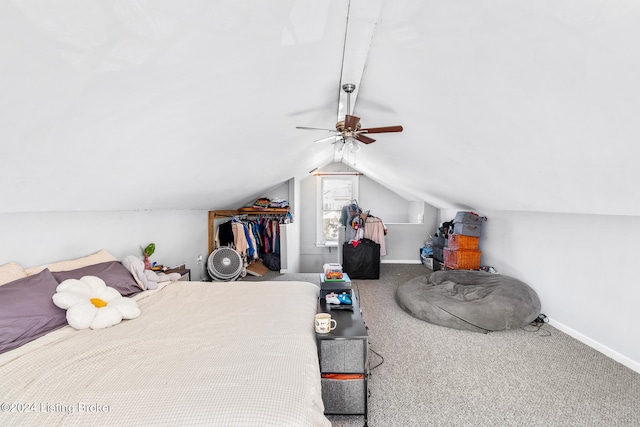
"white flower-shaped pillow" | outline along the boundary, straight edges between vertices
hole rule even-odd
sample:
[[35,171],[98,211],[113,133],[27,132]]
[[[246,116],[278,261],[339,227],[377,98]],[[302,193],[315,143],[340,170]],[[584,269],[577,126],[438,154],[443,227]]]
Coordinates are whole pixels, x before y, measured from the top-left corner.
[[53,297],[54,304],[60,308],[67,310],[66,317],[68,324],[76,329],[97,329],[109,327],[118,324],[124,319],[132,319],[138,317],[141,312],[136,302],[129,298],[124,297],[115,289],[107,286],[103,280],[94,276],[85,276],[80,279],[68,279],[59,284]]

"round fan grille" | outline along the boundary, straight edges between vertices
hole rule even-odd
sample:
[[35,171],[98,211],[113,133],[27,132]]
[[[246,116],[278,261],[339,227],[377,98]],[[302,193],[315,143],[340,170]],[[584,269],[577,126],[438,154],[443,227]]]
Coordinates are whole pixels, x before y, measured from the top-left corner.
[[214,280],[227,281],[235,280],[241,273],[243,268],[243,262],[240,254],[232,248],[226,247],[222,247],[214,250],[209,256],[207,266],[209,273]]

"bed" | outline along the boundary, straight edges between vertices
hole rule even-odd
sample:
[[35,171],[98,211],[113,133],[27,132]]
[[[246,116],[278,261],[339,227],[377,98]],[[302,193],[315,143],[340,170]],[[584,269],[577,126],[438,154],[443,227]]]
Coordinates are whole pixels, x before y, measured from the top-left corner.
[[0,388],[2,395],[0,425],[128,425],[297,426],[331,426],[324,415],[313,320],[317,307],[318,286],[305,282],[182,282],[163,283],[155,290],[146,290],[133,295],[141,311],[140,316],[105,329],[75,329],[66,325],[18,347],[0,354]]

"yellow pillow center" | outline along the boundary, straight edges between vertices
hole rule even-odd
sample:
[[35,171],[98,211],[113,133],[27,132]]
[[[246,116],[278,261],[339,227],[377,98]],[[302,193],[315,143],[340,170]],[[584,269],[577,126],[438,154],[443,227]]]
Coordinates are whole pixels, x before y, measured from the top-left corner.
[[104,301],[104,300],[97,298],[91,298],[90,301],[96,308],[99,308],[107,306],[107,302]]

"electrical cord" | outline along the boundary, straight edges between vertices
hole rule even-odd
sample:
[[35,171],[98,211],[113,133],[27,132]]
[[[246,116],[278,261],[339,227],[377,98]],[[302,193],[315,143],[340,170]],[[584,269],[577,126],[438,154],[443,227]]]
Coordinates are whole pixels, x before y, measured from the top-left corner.
[[539,336],[552,336],[551,332],[542,327],[546,324],[550,322],[547,316],[541,313],[539,316],[527,325],[521,328],[523,330],[527,332],[541,332]]
[[371,346],[370,345],[369,349],[371,352],[378,356],[381,360],[378,364],[370,368],[369,371],[371,372],[383,364],[385,360],[383,356],[371,348]]
[[[376,355],[381,359],[380,363],[379,363],[373,367],[370,368],[369,371],[370,372],[377,368],[384,363],[384,357],[380,354],[371,348],[371,346],[369,343],[369,351],[370,351]],[[361,300],[360,295],[360,291],[359,287],[356,283],[352,283],[352,288],[355,288],[356,296],[358,302],[360,305]],[[365,327],[368,331],[369,330],[369,326],[367,326],[365,321]],[[360,312],[362,315],[362,310],[360,307]]]
[[[360,298],[359,286],[355,283],[352,282],[352,289],[354,286],[356,290],[357,298],[357,299],[360,304],[361,299]],[[363,311],[361,310],[360,310],[361,312]]]
[[[369,351],[378,356],[381,360],[379,363],[372,367],[370,367],[369,371],[370,373],[377,368],[383,364],[385,359],[382,355],[371,348],[371,344],[369,344]],[[359,286],[355,283],[352,283],[352,288],[355,287],[358,302],[361,303],[360,292]],[[369,330],[368,326],[365,321],[365,327],[368,331]],[[362,309],[360,309],[361,315],[362,313]]]
[[202,282],[209,281],[209,279],[207,275],[205,273],[205,269],[203,261],[199,260],[198,259],[198,263],[200,267],[200,281]]

